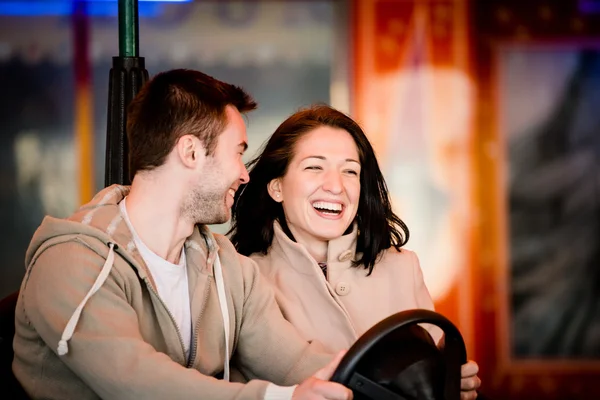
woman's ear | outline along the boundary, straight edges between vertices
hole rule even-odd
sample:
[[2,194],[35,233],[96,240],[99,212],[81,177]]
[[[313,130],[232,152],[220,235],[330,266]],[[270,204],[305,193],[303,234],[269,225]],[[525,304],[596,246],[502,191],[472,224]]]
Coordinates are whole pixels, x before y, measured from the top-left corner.
[[267,189],[270,196],[274,201],[278,202],[282,202],[283,198],[281,190],[281,182],[280,178],[276,178],[272,180],[267,184]]

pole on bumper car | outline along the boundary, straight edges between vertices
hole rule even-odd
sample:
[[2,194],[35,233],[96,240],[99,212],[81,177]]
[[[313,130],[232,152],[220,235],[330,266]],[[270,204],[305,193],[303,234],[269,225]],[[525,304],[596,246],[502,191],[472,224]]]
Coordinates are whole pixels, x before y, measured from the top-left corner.
[[129,174],[128,155],[128,145],[126,131],[126,110],[131,101],[149,77],[148,72],[145,68],[145,61],[143,57],[139,57],[139,37],[138,0],[118,0],[119,33],[119,57],[114,57],[109,79],[108,111],[105,174],[105,186],[116,184],[130,185],[131,181]]

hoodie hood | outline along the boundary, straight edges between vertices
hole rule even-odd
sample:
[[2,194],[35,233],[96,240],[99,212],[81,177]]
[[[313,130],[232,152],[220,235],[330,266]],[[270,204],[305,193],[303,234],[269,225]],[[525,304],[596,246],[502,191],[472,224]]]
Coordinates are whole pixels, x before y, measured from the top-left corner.
[[28,268],[42,252],[51,245],[67,240],[74,235],[79,235],[96,238],[104,243],[105,249],[111,241],[118,248],[126,249],[133,246],[132,235],[122,218],[117,204],[129,193],[129,187],[114,185],[101,191],[88,203],[79,208],[73,215],[66,219],[62,219],[46,216],[34,234],[26,253],[25,263]]
[[[112,185],[97,193],[90,202],[82,206],[72,215],[65,219],[46,216],[34,234],[26,253],[25,264],[27,269],[43,251],[50,246],[71,239],[75,236],[87,237],[97,239],[94,244],[87,241],[96,252],[103,257],[107,257],[109,243],[113,243],[115,252],[124,258],[136,268],[142,279],[149,275],[145,265],[135,245],[132,234],[119,209],[119,204],[130,192],[130,186]],[[185,244],[186,248],[191,247],[201,251],[207,250],[209,263],[212,264],[217,254],[218,248],[216,241],[209,229],[204,226],[199,226]]]

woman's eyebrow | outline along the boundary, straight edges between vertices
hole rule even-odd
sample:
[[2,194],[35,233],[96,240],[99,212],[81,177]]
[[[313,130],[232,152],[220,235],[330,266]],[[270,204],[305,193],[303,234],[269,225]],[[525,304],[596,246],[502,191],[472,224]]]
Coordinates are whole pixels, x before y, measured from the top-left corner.
[[[303,158],[301,161],[304,161],[308,159],[313,158],[321,160],[326,160],[326,157],[318,155],[311,155]],[[360,162],[357,160],[350,158],[348,158],[343,161],[348,162],[352,162],[356,163],[360,165]]]

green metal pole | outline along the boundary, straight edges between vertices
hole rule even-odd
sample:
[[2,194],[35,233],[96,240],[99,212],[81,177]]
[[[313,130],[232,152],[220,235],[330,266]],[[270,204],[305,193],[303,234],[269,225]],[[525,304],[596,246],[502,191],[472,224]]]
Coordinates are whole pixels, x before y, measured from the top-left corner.
[[119,8],[119,57],[138,57],[139,53],[139,35],[138,12],[138,0],[119,0],[118,4]]
[[128,155],[129,149],[126,131],[126,111],[128,106],[140,89],[149,78],[148,72],[145,68],[145,59],[139,56],[138,0],[119,0],[119,57],[113,57],[113,65],[110,71],[109,80],[107,123],[107,133],[105,167],[105,186],[116,184],[127,185],[131,183],[128,164]]

